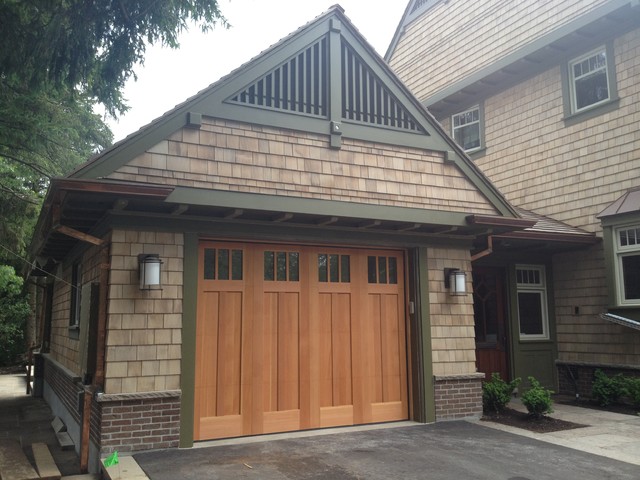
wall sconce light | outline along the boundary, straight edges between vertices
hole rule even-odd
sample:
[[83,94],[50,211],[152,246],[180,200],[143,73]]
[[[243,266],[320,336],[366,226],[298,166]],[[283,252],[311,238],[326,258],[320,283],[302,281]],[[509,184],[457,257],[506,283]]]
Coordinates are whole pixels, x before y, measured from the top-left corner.
[[455,296],[462,296],[467,294],[466,287],[466,272],[460,270],[455,268],[444,268],[444,278],[445,288],[449,289],[450,295]]
[[158,288],[161,288],[161,268],[162,262],[158,254],[138,254],[139,270],[140,290],[150,290]]

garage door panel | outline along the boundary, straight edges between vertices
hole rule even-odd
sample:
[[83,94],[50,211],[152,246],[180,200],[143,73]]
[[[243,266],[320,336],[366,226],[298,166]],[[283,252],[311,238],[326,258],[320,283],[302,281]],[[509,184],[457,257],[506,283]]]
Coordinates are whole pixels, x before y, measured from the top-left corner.
[[379,295],[371,294],[368,297],[368,316],[365,326],[365,331],[363,336],[364,342],[364,357],[366,368],[366,382],[369,384],[367,402],[383,402],[383,389],[382,380],[383,364],[381,342],[382,344],[381,317],[381,300]]
[[407,402],[402,255],[389,251],[300,247],[202,242],[208,250],[208,278],[199,281],[198,316],[196,331],[195,439],[203,439],[407,419]]
[[242,294],[238,292],[222,292],[220,296],[218,322],[219,328],[217,351],[217,373],[218,377],[217,388],[217,402],[216,415],[220,416],[240,414],[241,359],[242,350],[241,346],[242,320]]
[[382,295],[380,299],[382,304],[382,314],[380,319],[382,336],[386,341],[381,342],[382,376],[382,401],[386,402],[393,401],[399,401],[402,389],[401,382],[401,372],[399,326],[400,319],[398,317],[398,299],[396,295]]

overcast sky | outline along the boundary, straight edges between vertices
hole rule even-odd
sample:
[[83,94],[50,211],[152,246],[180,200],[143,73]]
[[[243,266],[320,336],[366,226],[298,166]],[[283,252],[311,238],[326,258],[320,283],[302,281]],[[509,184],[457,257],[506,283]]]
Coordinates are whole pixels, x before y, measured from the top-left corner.
[[130,80],[125,88],[124,95],[131,109],[117,121],[107,118],[107,122],[114,133],[114,142],[132,133],[257,55],[267,48],[338,3],[345,9],[345,14],[380,55],[384,55],[409,0],[218,0],[222,12],[232,26],[229,30],[217,28],[207,34],[202,34],[196,26],[180,38],[181,47],[178,51],[167,48],[153,47],[147,50],[144,67],[136,67],[137,82]]

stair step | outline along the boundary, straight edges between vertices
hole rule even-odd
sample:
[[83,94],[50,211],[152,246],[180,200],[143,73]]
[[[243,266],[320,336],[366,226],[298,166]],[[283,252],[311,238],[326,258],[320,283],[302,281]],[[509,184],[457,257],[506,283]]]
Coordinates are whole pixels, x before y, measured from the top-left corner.
[[61,474],[51,454],[48,445],[41,443],[34,443],[32,446],[36,467],[41,479],[52,480],[58,480],[61,478]]
[[4,480],[38,480],[40,477],[31,465],[18,441],[9,439],[0,439],[0,477]]
[[56,416],[51,423],[52,429],[53,427],[54,432],[58,433],[61,432],[66,431],[66,427],[62,420],[60,418]]
[[74,448],[75,446],[70,436],[67,432],[57,432],[56,435],[58,442],[63,450],[69,450]]

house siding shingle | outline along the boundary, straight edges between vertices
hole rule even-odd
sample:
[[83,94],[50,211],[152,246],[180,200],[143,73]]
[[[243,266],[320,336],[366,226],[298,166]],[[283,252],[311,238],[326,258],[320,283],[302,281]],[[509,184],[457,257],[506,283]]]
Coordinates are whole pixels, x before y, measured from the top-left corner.
[[[560,2],[553,0],[526,1],[510,0],[504,1],[486,0],[470,2],[466,0],[453,0],[439,3],[406,27],[389,61],[390,65],[419,99],[424,100],[450,85],[504,57],[543,35],[600,6],[609,0],[564,0]],[[465,55],[458,54],[464,49]]]
[[497,214],[495,210],[471,182],[467,180],[455,166],[444,162],[442,153],[421,150],[414,148],[368,143],[344,138],[341,150],[329,149],[329,137],[212,119],[203,119],[202,130],[182,129],[171,136],[168,141],[162,142],[110,175],[112,179],[244,192],[416,208],[423,208],[484,214]]

